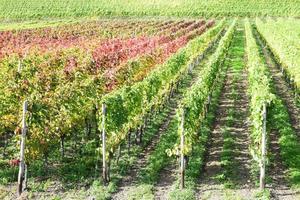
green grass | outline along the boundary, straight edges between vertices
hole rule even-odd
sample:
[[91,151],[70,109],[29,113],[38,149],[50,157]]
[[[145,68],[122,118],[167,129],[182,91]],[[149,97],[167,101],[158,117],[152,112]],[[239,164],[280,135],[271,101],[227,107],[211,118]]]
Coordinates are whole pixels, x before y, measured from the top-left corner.
[[142,185],[138,185],[135,189],[134,187],[129,193],[131,194],[127,197],[127,200],[140,200],[138,199],[145,200],[152,200],[154,199],[153,190],[153,185],[147,184],[140,184]]
[[288,177],[287,177],[291,184],[295,187],[300,187],[300,145],[297,137],[295,131],[291,125],[287,109],[283,103],[282,100],[277,97],[277,98],[269,111],[269,119],[268,121],[270,126],[275,128],[278,132],[280,136],[279,139],[279,143],[281,152],[281,156],[284,163],[288,170]]
[[271,193],[269,189],[265,189],[261,191],[257,191],[255,194],[255,198],[258,200],[267,200],[271,199]]
[[154,0],[150,1],[130,0],[74,0],[65,1],[57,0],[13,0],[0,0],[0,19],[5,20],[17,20],[30,19],[53,18],[74,17],[74,18],[86,16],[200,16],[209,17],[232,16],[300,16],[300,3],[296,0],[244,0],[214,0],[206,1],[202,0],[198,1],[194,0]]

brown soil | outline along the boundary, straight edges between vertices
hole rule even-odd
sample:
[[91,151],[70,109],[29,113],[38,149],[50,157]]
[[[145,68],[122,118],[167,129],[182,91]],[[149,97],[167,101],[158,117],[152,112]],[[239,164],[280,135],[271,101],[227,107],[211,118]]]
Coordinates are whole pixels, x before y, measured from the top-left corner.
[[[211,140],[208,149],[206,164],[204,168],[204,173],[202,177],[200,177],[197,195],[197,199],[254,199],[255,191],[250,183],[250,169],[251,159],[249,153],[249,149],[250,141],[249,136],[248,113],[249,104],[247,96],[247,70],[235,70],[234,67],[229,66],[225,80],[224,88],[220,97],[219,104],[216,114],[216,118],[212,129]],[[230,133],[234,139],[233,152],[235,166],[232,170],[233,177],[229,177],[234,184],[234,189],[226,189],[223,184],[216,177],[221,174],[222,170],[221,162],[221,155],[223,148],[223,137],[222,132],[226,125],[226,123],[229,109],[234,109],[238,116],[234,119],[234,123],[229,128]],[[232,93],[233,88],[235,88],[238,96],[238,100],[234,100]],[[239,59],[243,60],[243,57],[236,57],[236,55],[229,55],[229,59]],[[234,46],[231,48],[238,48]]]
[[270,153],[274,156],[272,160],[270,168],[268,173],[272,181],[270,184],[267,184],[267,187],[270,188],[271,194],[271,198],[277,200],[294,200],[299,199],[300,195],[300,192],[295,190],[291,189],[286,179],[287,175],[287,171],[284,165],[283,164],[280,154],[280,147],[278,141],[279,140],[278,133],[276,130],[271,130],[270,135]]
[[[248,148],[250,143],[248,136],[248,126],[247,117],[248,101],[246,93],[247,80],[246,73],[240,74],[241,78],[235,83],[232,83],[233,77],[236,76],[233,70],[229,69],[226,79],[222,94],[220,98],[219,107],[216,114],[216,118],[211,137],[211,141],[208,153],[207,161],[204,170],[204,175],[201,177],[197,199],[224,199],[231,196],[233,193],[239,197],[248,199],[253,198],[253,191],[251,191],[250,178],[250,163],[251,161]],[[236,165],[232,172],[237,176],[233,178],[234,182],[239,188],[227,192],[223,184],[215,178],[223,170],[220,162],[223,144],[223,139],[222,130],[225,126],[226,118],[229,108],[233,108],[239,111],[240,116],[235,121],[232,127],[229,127],[232,135],[235,139],[235,143],[234,147],[236,152],[234,157]],[[234,84],[238,85],[237,93],[239,94],[240,98],[239,102],[234,102],[230,97],[231,90]]]
[[160,173],[160,177],[161,177],[158,183],[158,184],[155,185],[154,190],[154,195],[156,200],[166,200],[168,199],[168,195],[171,189],[172,185],[176,179],[177,178],[178,170],[178,163],[174,162],[166,168],[161,171]]

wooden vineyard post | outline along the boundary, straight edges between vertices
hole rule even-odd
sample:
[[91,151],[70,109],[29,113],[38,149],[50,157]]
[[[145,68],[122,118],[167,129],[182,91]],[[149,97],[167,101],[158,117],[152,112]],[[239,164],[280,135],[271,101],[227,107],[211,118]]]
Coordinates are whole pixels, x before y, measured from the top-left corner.
[[128,155],[130,155],[131,143],[131,134],[132,130],[130,129],[129,128],[128,137]]
[[188,69],[188,74],[192,74],[192,71],[194,67],[194,63],[190,63]]
[[176,83],[176,92],[178,92],[179,86],[179,85],[180,84],[178,80]]
[[119,144],[118,148],[117,161],[116,161],[118,166],[119,163],[119,160],[121,156],[121,153],[122,149],[121,148],[122,144]]
[[103,159],[102,157],[103,163],[103,173],[102,175],[104,183],[105,185],[108,181],[108,170],[106,156],[106,139],[105,124],[106,110],[106,106],[104,102],[102,105],[102,153]]
[[25,167],[24,178],[24,189],[26,189],[28,184],[28,170],[27,165],[25,162],[25,166],[24,169]]
[[99,167],[100,153],[100,146],[101,136],[99,132],[98,117],[98,103],[95,103],[94,112],[94,116],[96,120],[95,119],[96,124],[95,128],[96,126],[95,132],[96,134],[99,138],[99,143],[97,143],[97,146],[98,150],[96,150],[96,159],[95,172],[94,176],[96,180],[96,177],[98,177],[97,172]]
[[170,90],[168,98],[168,100],[169,102],[172,96],[173,98],[173,89],[174,85],[172,81],[171,83]]
[[266,155],[266,113],[266,104],[264,104],[263,107],[263,121],[262,138],[262,156],[260,166],[260,188],[262,191],[265,187],[265,173]]
[[135,144],[138,145],[139,143],[138,142],[139,130],[139,126],[138,126],[135,131],[135,139],[134,137],[135,141]]
[[27,127],[26,126],[26,115],[28,103],[26,99],[23,104],[22,124],[21,144],[20,147],[20,161],[19,166],[18,183],[18,189],[17,187],[18,196],[20,196],[23,191],[23,184],[25,176],[25,166],[26,168],[25,161],[25,143]]
[[180,154],[181,152],[180,159],[180,188],[182,189],[184,188],[185,180],[184,182],[185,170],[185,165],[184,148],[184,144],[185,140],[184,135],[184,110],[183,110],[181,122],[180,127],[180,138],[181,136],[180,143]]
[[19,59],[18,64],[18,73],[21,73],[22,69],[22,64],[21,59]]
[[209,94],[208,99],[208,103],[207,110],[209,110],[211,102],[211,94]]

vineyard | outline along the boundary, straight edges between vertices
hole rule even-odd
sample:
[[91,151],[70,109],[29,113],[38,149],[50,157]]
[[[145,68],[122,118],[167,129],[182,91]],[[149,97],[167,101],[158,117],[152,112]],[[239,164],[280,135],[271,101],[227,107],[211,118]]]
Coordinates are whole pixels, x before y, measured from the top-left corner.
[[[236,8],[231,9],[230,0],[221,8],[217,9],[219,2],[202,3],[191,9],[192,1],[175,1],[173,8],[165,10],[164,1],[153,1],[148,8],[146,3],[137,4],[134,0],[123,6],[113,1],[109,4],[104,1],[100,10],[98,2],[92,1],[79,9],[80,3],[74,1],[67,5],[59,1],[45,1],[44,7],[31,0],[21,8],[9,8],[13,5],[4,0],[7,6],[0,5],[0,10],[12,10],[0,13],[0,20],[32,19],[41,17],[41,13],[47,13],[43,17],[53,17],[141,15],[156,15],[183,16],[190,12],[189,16],[208,16],[209,18],[121,18],[81,20],[36,27],[3,28],[0,24],[0,199],[93,199],[97,200],[150,199],[190,200],[195,199],[300,199],[300,21],[296,18],[259,17],[255,18],[211,18],[219,16],[261,16],[265,15],[280,16],[298,16],[300,8],[296,1],[269,1],[270,7],[263,9],[267,2],[262,0],[255,11],[253,2],[240,1]],[[22,16],[18,15],[20,9],[25,9]],[[181,10],[176,9],[178,5],[183,5]],[[32,10],[31,4],[39,6]],[[67,7],[63,12],[60,6]]]
[[14,0],[13,2],[10,0],[1,0],[0,9],[0,20],[16,20],[33,19],[56,18],[63,18],[67,17],[76,18],[80,17],[103,16],[111,17],[120,16],[122,17],[127,16],[175,16],[185,17],[189,16],[214,17],[221,17],[226,16],[235,17],[237,16],[244,17],[253,16],[251,17],[262,16],[290,16],[297,17],[300,13],[300,7],[299,0],[213,0],[206,1],[186,0],[170,0],[166,1],[162,0],[153,0],[149,1],[129,0],[125,1],[115,0],[105,1],[107,0],[70,0],[66,1],[54,0]]

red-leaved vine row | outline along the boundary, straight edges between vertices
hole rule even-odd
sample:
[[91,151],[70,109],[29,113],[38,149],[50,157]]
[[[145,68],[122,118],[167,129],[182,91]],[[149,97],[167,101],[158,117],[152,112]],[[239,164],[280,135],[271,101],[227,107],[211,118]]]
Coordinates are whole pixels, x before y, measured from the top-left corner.
[[[62,140],[79,130],[83,130],[87,123],[94,121],[97,107],[95,103],[99,98],[115,89],[126,85],[130,85],[145,78],[155,67],[164,62],[192,39],[201,34],[215,23],[212,21],[204,22],[204,20],[194,21],[147,22],[156,28],[148,28],[149,33],[155,29],[160,30],[152,35],[138,34],[134,36],[111,38],[100,41],[95,37],[87,38],[88,44],[76,44],[76,48],[56,49],[48,50],[44,52],[38,49],[32,53],[28,47],[28,55],[24,56],[13,55],[5,56],[0,59],[0,86],[1,90],[0,101],[0,135],[14,132],[13,130],[20,128],[19,122],[22,112],[20,104],[25,99],[29,101],[28,110],[29,115],[28,120],[29,131],[27,139],[28,150],[27,159],[34,159],[47,156],[52,144],[56,145],[58,140]],[[30,41],[27,45],[22,44],[15,46],[16,50],[22,45],[30,47]],[[15,166],[17,160],[10,163]],[[20,50],[24,54],[24,49]],[[137,32],[141,30],[133,30]]]
[[[186,33],[182,32],[183,35],[173,40],[170,39],[170,42],[168,42],[158,47],[158,48],[146,55],[140,55],[140,60],[145,61],[150,61],[148,62],[143,62],[143,68],[145,69],[143,72],[143,70],[139,68],[140,73],[139,71],[138,77],[135,78],[139,80],[140,80],[144,78],[148,71],[152,69],[155,65],[160,64],[164,62],[173,54],[178,51],[178,49],[184,46],[192,39],[201,34],[208,28],[209,28],[214,25],[215,21],[211,20],[204,26],[200,26],[194,30],[190,29],[185,29]],[[118,65],[120,66],[106,71],[105,73],[106,81],[106,88],[109,92],[110,91],[118,85],[122,83],[123,83],[123,81],[119,82],[118,78],[121,78],[118,75],[122,70],[125,71],[130,69],[127,64],[123,64],[125,65]],[[128,72],[126,77],[127,79],[131,79],[128,76]]]
[[109,25],[104,22],[83,23],[83,25],[78,24],[58,27],[59,28],[51,28],[35,29],[23,30],[18,32],[14,31],[6,31],[0,32],[0,58],[16,53],[21,57],[25,56],[32,50],[40,51],[40,53],[73,47],[91,48],[107,38],[123,36],[131,37],[133,30],[144,35],[151,34],[151,30],[155,30],[166,25],[167,22],[153,21],[139,21],[141,22],[123,23],[125,22],[114,23]]
[[[139,55],[147,53],[150,53],[160,46],[171,42],[177,37],[181,36],[188,33],[200,28],[200,30],[205,21],[201,21],[197,23],[190,22],[186,23],[179,27],[185,27],[181,29],[176,28],[171,31],[177,31],[168,35],[162,35],[150,37],[141,37],[125,39],[114,39],[106,41],[99,45],[92,53],[93,60],[96,72],[105,70],[109,69],[110,70],[115,67],[128,60],[134,58]],[[66,67],[66,71],[69,72],[76,66],[76,63],[72,57],[72,61]],[[187,36],[186,40],[192,39],[192,37]],[[169,52],[168,47],[163,51]],[[180,42],[177,46],[181,44]],[[187,43],[185,42],[183,45]]]

